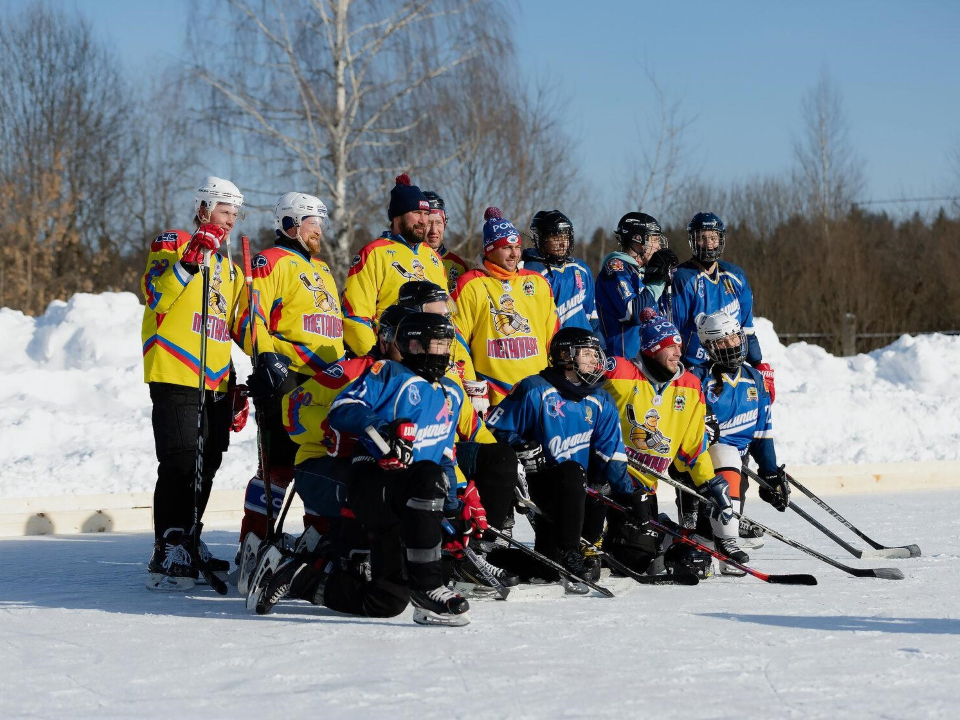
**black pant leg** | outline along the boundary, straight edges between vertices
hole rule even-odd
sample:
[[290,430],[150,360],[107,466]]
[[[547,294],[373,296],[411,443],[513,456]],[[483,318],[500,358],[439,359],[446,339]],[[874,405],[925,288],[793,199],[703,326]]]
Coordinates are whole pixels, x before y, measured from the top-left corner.
[[[489,524],[494,528],[503,529],[506,518],[513,513],[513,507],[517,482],[517,460],[515,451],[507,444],[498,442],[494,444],[458,443],[458,460],[461,446],[476,445],[476,450],[473,454],[474,462],[467,465],[461,464],[461,469],[468,480],[473,480],[479,490],[481,501],[486,511]],[[492,541],[497,538],[490,532],[484,539]]]

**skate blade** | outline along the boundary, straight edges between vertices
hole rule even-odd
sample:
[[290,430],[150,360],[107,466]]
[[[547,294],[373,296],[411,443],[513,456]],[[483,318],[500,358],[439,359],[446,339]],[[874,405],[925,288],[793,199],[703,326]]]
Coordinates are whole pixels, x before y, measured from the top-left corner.
[[453,585],[451,590],[471,599],[499,598],[499,594],[495,588],[463,581],[457,581]]
[[247,611],[255,611],[261,595],[264,591],[283,557],[279,549],[272,545],[265,549],[262,553],[258,552],[258,561],[253,576],[250,580],[246,600]]
[[172,592],[189,590],[194,588],[196,583],[192,578],[186,577],[173,577],[159,573],[150,573],[146,584],[146,588],[151,590],[165,592]]
[[732,577],[745,577],[746,572],[738,569],[735,567],[720,561],[720,575]]
[[742,537],[737,540],[738,545],[743,549],[757,549],[763,547],[765,543],[762,538],[744,538]]
[[467,625],[471,622],[467,612],[458,615],[448,614],[440,614],[414,606],[413,621],[419,625],[432,626],[440,626],[459,627]]
[[261,542],[259,538],[252,533],[248,533],[245,537],[241,550],[239,562],[237,568],[237,574],[236,585],[240,594],[243,595],[248,595],[250,577],[254,571],[258,552]]

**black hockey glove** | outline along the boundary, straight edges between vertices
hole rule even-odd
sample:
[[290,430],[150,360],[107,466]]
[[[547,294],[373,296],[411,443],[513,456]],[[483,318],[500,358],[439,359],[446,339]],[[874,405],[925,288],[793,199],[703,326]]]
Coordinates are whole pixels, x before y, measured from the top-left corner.
[[709,503],[709,509],[712,519],[720,521],[724,526],[734,519],[734,513],[729,494],[729,485],[722,477],[717,476],[695,490],[702,496],[711,499],[714,503]]
[[255,404],[269,403],[283,391],[291,389],[287,387],[290,376],[289,367],[290,359],[284,355],[276,353],[263,353],[258,356],[258,361],[253,373],[247,380],[247,387],[248,395],[254,400]]
[[528,474],[541,472],[546,466],[546,458],[543,446],[537,441],[528,441],[515,448],[518,460]]
[[664,282],[668,282],[672,280],[673,271],[679,264],[679,259],[675,252],[668,248],[664,248],[655,252],[645,266],[643,278],[645,283]]
[[657,508],[656,495],[648,492],[642,489],[638,489],[631,494],[629,505],[631,509],[631,513],[630,517],[631,521],[638,525],[643,525],[656,516],[658,512]]
[[715,414],[711,413],[705,417],[705,434],[709,445],[715,444],[718,440],[720,436],[720,427]]
[[787,508],[789,504],[790,489],[789,484],[786,478],[785,466],[780,466],[775,473],[770,473],[759,475],[766,485],[760,485],[758,492],[759,497],[766,502],[770,504],[780,512],[784,512]]
[[390,448],[389,452],[380,457],[377,462],[382,469],[389,471],[405,469],[413,463],[413,447],[416,436],[416,426],[412,421],[406,418],[397,418],[379,431]]

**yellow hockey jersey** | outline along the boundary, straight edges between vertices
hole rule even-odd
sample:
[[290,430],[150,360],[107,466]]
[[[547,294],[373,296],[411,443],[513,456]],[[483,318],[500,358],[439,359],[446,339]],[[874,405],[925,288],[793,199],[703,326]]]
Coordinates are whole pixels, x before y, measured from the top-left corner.
[[428,280],[443,288],[447,287],[443,264],[436,252],[424,243],[408,244],[401,236],[386,233],[381,237],[365,245],[353,260],[346,279],[342,300],[344,319],[344,341],[357,356],[366,355],[375,344],[378,318],[385,309],[397,301],[400,286],[411,280]]
[[[159,235],[152,243],[146,269],[141,281],[141,290],[146,302],[141,332],[145,382],[159,382],[196,387],[199,381],[202,286],[201,272],[191,276],[179,263],[192,235],[186,231],[172,230]],[[231,364],[231,344],[234,339],[241,343],[238,309],[242,301],[244,285],[242,273],[236,265],[233,279],[226,259],[215,252],[211,257],[208,311],[205,383],[209,390],[226,392]]]
[[633,361],[620,357],[611,357],[608,361],[605,388],[613,397],[620,413],[621,423],[631,475],[649,488],[656,489],[658,481],[642,472],[648,468],[665,475],[672,461],[682,472],[689,471],[696,485],[700,486],[715,476],[713,464],[706,450],[705,424],[706,406],[700,382],[693,374],[684,370],[681,375],[658,389],[645,374],[642,367]]
[[452,296],[456,306],[455,323],[458,343],[466,352],[457,353],[457,360],[468,354],[464,369],[464,378],[480,377],[487,380],[491,405],[496,405],[509,393],[514,384],[548,366],[549,342],[559,328],[559,320],[551,289],[544,277],[538,273],[521,269],[511,274],[484,260],[484,270],[471,270],[461,277]]
[[442,261],[447,279],[447,290],[452,295],[456,287],[459,278],[468,272],[468,268],[466,262],[458,255],[449,251],[443,244],[437,251]]
[[[285,245],[277,245],[258,254],[252,261],[254,298],[258,351],[280,353],[290,358],[290,371],[309,375],[317,372],[344,357],[343,320],[336,283],[326,262]],[[249,317],[245,311],[241,320],[242,328],[246,331]],[[245,351],[250,352],[249,331],[245,333]]]

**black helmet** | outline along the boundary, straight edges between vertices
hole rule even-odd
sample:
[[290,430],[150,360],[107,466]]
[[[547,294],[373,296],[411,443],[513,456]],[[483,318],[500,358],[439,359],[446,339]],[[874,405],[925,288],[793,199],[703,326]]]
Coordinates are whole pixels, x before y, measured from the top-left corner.
[[[711,212],[699,212],[692,219],[688,225],[688,238],[693,256],[701,262],[711,264],[719,259],[722,255],[725,243],[725,226],[721,219],[715,214]],[[716,248],[710,249],[699,246],[698,241],[699,234],[704,231],[716,231],[719,236],[719,242]]]
[[431,211],[436,210],[441,210],[446,218],[445,204],[443,199],[434,190],[422,191],[429,204]]
[[[571,255],[574,243],[575,235],[573,225],[569,218],[559,210],[537,211],[530,224],[530,231],[533,242],[537,250],[544,259],[555,264],[562,263]],[[555,236],[566,236],[569,240],[566,251],[563,255],[548,254],[546,250],[546,240]]]
[[422,312],[424,305],[433,302],[447,302],[449,299],[448,292],[431,281],[409,281],[400,286],[397,304],[409,309]]
[[664,555],[664,564],[667,574],[691,573],[701,578],[708,578],[712,576],[712,560],[710,555],[684,543],[678,541],[671,544]]
[[659,249],[663,249],[669,246],[667,238],[663,235],[661,225],[655,218],[648,214],[640,212],[629,212],[621,218],[615,231],[615,235],[622,250],[628,250],[635,243],[645,246],[648,236],[658,236],[660,244]]
[[387,343],[395,342],[396,337],[396,332],[401,320],[415,311],[399,304],[395,304],[390,306],[384,310],[379,319],[378,332],[378,338]]
[[433,313],[413,312],[402,319],[396,333],[396,343],[402,358],[402,363],[421,376],[431,382],[437,382],[444,376],[450,364],[450,348],[444,353],[428,353],[431,340],[448,340],[452,343],[455,337],[454,327],[447,317]]
[[[606,362],[606,357],[598,337],[589,331],[576,327],[560,328],[551,341],[549,349],[549,359],[551,366],[565,370],[574,370],[583,382],[591,386],[596,386],[603,382]],[[585,371],[580,368],[577,358],[579,350],[587,349],[596,351],[597,357],[597,365],[594,371]]]

